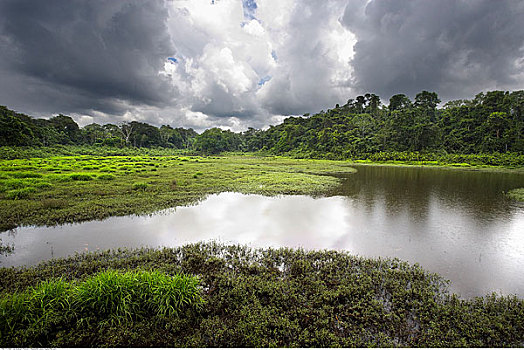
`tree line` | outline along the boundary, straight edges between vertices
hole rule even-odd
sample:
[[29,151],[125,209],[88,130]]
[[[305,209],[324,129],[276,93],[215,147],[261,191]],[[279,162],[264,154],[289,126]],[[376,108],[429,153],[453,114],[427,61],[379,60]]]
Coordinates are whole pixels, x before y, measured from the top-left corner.
[[439,152],[467,154],[504,152],[524,153],[524,90],[514,91],[492,91],[477,94],[473,100],[452,100],[439,109],[440,99],[435,92],[422,91],[416,95],[414,101],[402,93],[391,97],[387,106],[382,104],[378,96],[370,93],[348,100],[346,104],[311,115],[307,114],[301,117],[288,117],[280,124],[265,130],[250,128],[246,131],[237,133],[213,127],[199,134],[192,129],[179,128],[163,125],[159,128],[142,122],[100,125],[95,123],[80,128],[71,117],[61,115],[48,119],[36,119],[0,106],[0,146],[45,146],[57,144],[98,145],[125,147],[163,147],[195,150],[210,154],[226,151],[266,151],[277,154],[292,153],[315,157],[350,158],[382,152]]
[[149,124],[135,121],[117,124],[110,123],[103,125],[92,123],[81,128],[70,116],[60,115],[47,119],[38,119],[10,110],[4,106],[0,106],[0,146],[41,146],[64,145],[82,145],[124,147],[147,147],[188,148],[192,147],[194,139],[198,135],[193,129],[173,128],[167,125],[163,125],[159,128]]

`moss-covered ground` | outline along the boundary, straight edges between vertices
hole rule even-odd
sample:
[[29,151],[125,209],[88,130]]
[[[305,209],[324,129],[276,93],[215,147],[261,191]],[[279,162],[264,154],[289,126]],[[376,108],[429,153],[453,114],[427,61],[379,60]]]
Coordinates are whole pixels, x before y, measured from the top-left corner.
[[234,156],[218,157],[184,156],[105,156],[79,155],[75,156],[55,156],[39,158],[0,160],[0,230],[6,230],[22,225],[51,225],[84,221],[131,214],[144,214],[171,207],[190,204],[202,199],[208,194],[229,191],[269,195],[284,194],[323,194],[339,185],[338,179],[328,175],[334,173],[349,173],[354,171],[345,161],[305,160],[278,157]]

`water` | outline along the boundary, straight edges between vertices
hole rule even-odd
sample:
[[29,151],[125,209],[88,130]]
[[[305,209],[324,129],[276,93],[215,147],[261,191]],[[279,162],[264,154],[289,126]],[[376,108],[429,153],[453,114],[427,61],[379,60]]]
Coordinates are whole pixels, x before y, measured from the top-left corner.
[[31,264],[53,257],[65,256],[79,252],[122,247],[142,247],[177,246],[192,242],[214,240],[226,243],[239,243],[257,247],[302,247],[308,249],[337,249],[368,257],[396,257],[414,263],[418,263],[429,271],[438,273],[451,281],[450,290],[464,297],[480,296],[492,292],[524,296],[524,279],[521,270],[524,265],[524,205],[508,200],[502,193],[512,188],[524,187],[524,176],[519,174],[407,167],[357,166],[358,172],[344,177],[342,186],[328,197],[288,196],[269,197],[231,193],[213,194],[196,206],[182,207],[143,217],[131,216],[56,227],[25,227],[0,235],[4,243],[15,245],[14,254],[0,258],[0,265],[15,266]]

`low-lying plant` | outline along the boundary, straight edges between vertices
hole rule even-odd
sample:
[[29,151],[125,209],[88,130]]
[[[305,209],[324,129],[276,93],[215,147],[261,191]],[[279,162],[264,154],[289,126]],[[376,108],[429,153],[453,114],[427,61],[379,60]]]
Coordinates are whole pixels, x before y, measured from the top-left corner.
[[14,200],[25,199],[29,198],[31,195],[37,191],[37,189],[33,187],[26,187],[24,188],[7,191],[5,197],[8,199]]
[[72,173],[74,174],[69,174],[69,178],[75,181],[89,181],[93,179],[94,177],[94,175],[93,174],[85,173]]
[[150,185],[144,182],[135,182],[137,183],[133,183],[132,188],[136,191],[144,191],[148,189],[149,186]]
[[515,189],[508,191],[507,196],[512,199],[515,200],[519,201],[524,202],[524,188],[518,188],[516,189]]
[[[215,243],[199,243],[175,248],[130,250],[124,249],[86,254],[45,262],[36,267],[12,269],[0,268],[0,330],[0,346],[115,347],[297,347],[521,347],[524,343],[524,301],[514,296],[489,296],[467,300],[448,293],[445,280],[420,268],[395,259],[369,259],[335,251],[309,251],[289,249],[254,249],[243,246],[226,246]],[[196,280],[170,277],[177,274],[198,275],[202,288],[201,293]],[[40,282],[58,280],[58,286],[46,285],[43,292]],[[194,313],[194,307],[202,307]]]
[[144,319],[176,317],[184,310],[201,308],[204,302],[201,295],[198,278],[181,274],[172,276],[156,271],[126,271],[108,270],[89,277],[82,281],[66,281],[61,278],[44,281],[21,292],[4,294],[0,299],[0,346],[27,344],[32,346],[49,343],[57,334],[57,330],[78,327],[99,327],[117,325],[122,326]]
[[98,179],[103,180],[114,180],[115,178],[115,176],[111,174],[100,174],[99,176],[98,174]]
[[39,178],[43,177],[43,175],[39,173],[31,172],[13,172],[9,174],[11,177],[20,179],[31,178]]

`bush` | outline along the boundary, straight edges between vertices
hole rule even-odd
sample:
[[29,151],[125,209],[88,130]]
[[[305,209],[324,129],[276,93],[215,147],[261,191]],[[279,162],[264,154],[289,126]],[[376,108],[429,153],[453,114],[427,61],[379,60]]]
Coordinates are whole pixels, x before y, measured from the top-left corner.
[[66,207],[70,204],[69,203],[68,201],[64,199],[60,199],[49,198],[41,200],[42,207],[48,209],[58,209]]

